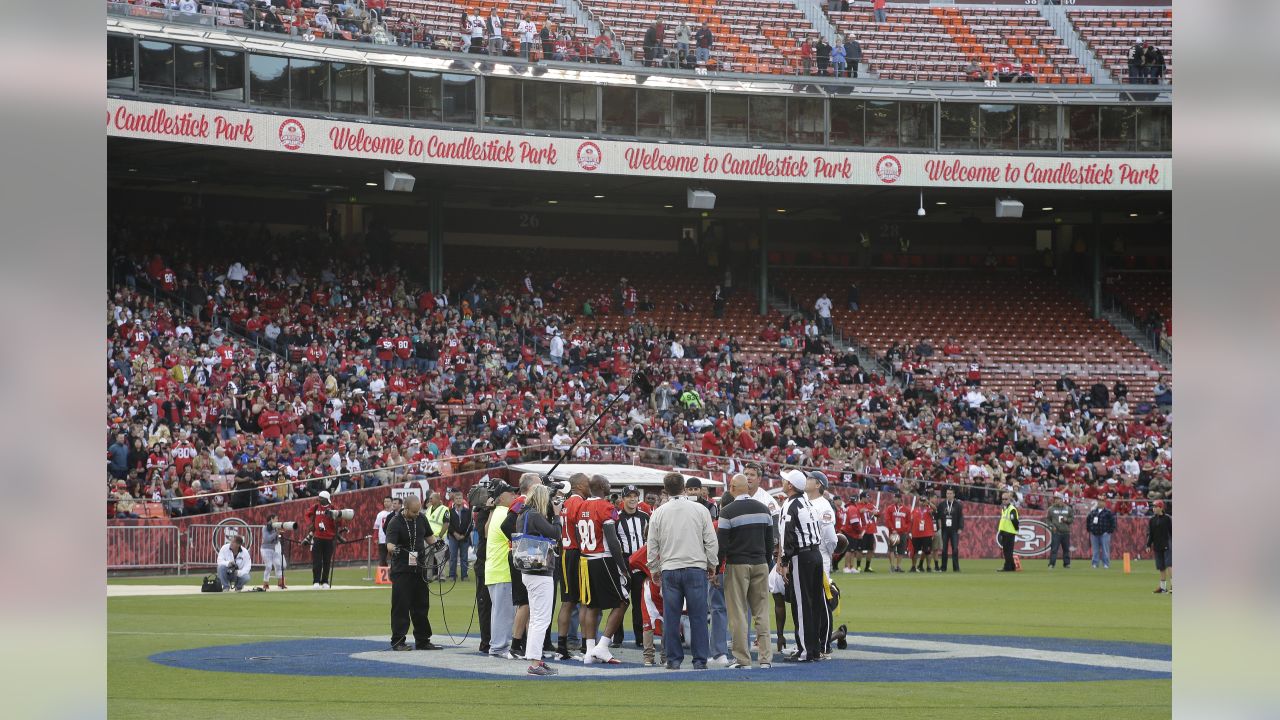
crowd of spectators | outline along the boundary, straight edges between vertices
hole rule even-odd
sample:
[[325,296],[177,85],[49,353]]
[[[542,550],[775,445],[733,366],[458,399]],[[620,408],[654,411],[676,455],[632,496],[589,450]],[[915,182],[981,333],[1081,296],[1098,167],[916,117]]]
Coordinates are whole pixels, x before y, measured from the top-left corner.
[[[227,230],[239,241],[190,243],[167,220],[113,224],[110,296],[107,303],[107,464],[109,509],[117,518],[143,513],[195,514],[460,472],[569,451],[576,460],[615,460],[717,470],[735,470],[744,459],[761,460],[774,475],[784,464],[823,469],[849,488],[923,490],[940,483],[958,483],[961,499],[995,503],[1004,489],[1015,491],[1026,508],[1045,507],[1054,490],[1078,499],[1112,499],[1118,513],[1140,513],[1171,492],[1171,401],[1142,411],[1058,383],[1059,403],[1038,388],[1026,397],[1012,397],[964,373],[928,372],[932,345],[917,341],[891,351],[884,369],[861,367],[855,355],[832,352],[814,319],[763,320],[756,341],[777,347],[765,360],[742,360],[738,339],[723,333],[704,334],[652,322],[653,302],[637,303],[625,280],[584,318],[584,303],[555,273],[555,254],[512,254],[487,264],[518,263],[533,270],[502,282],[480,268],[449,269],[450,290],[432,294],[389,253],[329,244],[321,232],[276,238],[263,228]],[[572,441],[619,392],[625,396],[579,445]],[[711,304],[691,303],[683,316],[712,318]],[[605,330],[600,320],[618,314],[626,321]]]

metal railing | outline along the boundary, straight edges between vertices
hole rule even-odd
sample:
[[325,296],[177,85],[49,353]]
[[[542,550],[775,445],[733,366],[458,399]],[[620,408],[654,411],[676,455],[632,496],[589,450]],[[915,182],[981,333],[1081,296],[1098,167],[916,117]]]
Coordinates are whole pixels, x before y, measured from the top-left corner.
[[107,527],[107,570],[172,570],[176,572],[182,567],[181,531],[174,526],[149,525],[133,526],[117,525]]

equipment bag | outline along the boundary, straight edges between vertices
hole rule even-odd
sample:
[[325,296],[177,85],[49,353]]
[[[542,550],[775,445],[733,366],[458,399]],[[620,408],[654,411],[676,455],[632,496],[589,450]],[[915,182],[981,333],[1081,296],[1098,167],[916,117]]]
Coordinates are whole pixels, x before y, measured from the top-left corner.
[[216,576],[210,575],[204,577],[201,587],[201,592],[222,592],[222,586],[220,581]]

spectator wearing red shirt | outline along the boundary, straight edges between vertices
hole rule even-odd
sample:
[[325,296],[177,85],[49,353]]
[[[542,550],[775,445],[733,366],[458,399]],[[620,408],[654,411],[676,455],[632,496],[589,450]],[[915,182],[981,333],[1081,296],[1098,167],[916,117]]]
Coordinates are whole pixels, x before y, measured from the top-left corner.
[[[909,554],[908,550],[911,531],[911,523],[912,511],[910,507],[904,504],[901,491],[895,491],[894,496],[894,501],[883,510],[883,516],[886,520],[891,534],[890,551],[891,573],[904,573],[901,569],[901,557]],[[897,535],[897,542],[892,542],[892,535]]]
[[922,495],[917,498],[916,507],[912,510],[911,525],[912,564],[910,572],[933,572],[933,567],[930,561],[936,529],[933,506],[926,496]]

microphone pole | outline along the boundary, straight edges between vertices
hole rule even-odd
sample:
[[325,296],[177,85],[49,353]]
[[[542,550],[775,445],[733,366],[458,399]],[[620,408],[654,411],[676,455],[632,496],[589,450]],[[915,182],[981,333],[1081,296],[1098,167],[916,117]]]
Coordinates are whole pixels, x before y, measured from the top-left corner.
[[574,440],[566,450],[561,452],[559,457],[549,470],[542,475],[543,484],[550,484],[552,474],[567,457],[574,447],[593,430],[600,421],[635,384],[638,379],[645,373],[638,367],[632,374],[629,381],[583,431]]

